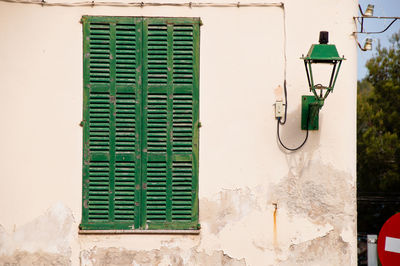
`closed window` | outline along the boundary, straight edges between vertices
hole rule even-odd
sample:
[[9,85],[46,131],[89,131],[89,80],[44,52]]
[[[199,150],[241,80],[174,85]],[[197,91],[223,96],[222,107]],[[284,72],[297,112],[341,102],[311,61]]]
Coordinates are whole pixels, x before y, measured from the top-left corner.
[[80,228],[85,230],[130,229],[198,229],[198,137],[199,117],[199,33],[200,19],[196,18],[103,17],[92,16],[84,16],[82,20],[83,26],[83,93],[83,178],[82,221]]

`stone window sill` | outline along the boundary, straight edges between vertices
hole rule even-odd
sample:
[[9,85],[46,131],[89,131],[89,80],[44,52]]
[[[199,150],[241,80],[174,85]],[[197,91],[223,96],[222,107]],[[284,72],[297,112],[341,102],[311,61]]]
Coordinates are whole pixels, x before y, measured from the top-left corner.
[[174,234],[191,235],[198,235],[200,232],[200,230],[79,230],[79,234],[91,234],[89,235],[96,234],[163,234],[163,235],[167,234],[171,234],[176,235]]

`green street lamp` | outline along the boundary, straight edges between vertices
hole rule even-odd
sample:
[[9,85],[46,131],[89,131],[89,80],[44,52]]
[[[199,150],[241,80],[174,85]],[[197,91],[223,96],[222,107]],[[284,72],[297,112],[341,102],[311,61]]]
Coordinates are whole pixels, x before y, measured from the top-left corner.
[[[332,44],[328,44],[328,32],[324,31],[320,32],[319,44],[313,44],[309,50],[308,55],[301,57],[304,61],[310,91],[314,94],[312,96],[306,95],[302,95],[302,112],[301,129],[306,130],[318,130],[319,118],[319,111],[322,107],[326,98],[333,91],[342,62],[345,58],[339,56],[336,46]],[[322,64],[329,64],[333,66],[330,78],[329,84],[325,86],[319,83],[315,83],[315,79],[313,75],[312,65],[320,65]]]

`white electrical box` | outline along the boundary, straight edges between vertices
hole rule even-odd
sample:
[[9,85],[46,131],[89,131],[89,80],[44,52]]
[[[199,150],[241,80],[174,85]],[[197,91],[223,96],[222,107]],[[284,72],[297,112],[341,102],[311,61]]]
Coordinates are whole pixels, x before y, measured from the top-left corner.
[[284,114],[284,105],[282,101],[276,101],[275,106],[275,117],[278,118],[282,118]]

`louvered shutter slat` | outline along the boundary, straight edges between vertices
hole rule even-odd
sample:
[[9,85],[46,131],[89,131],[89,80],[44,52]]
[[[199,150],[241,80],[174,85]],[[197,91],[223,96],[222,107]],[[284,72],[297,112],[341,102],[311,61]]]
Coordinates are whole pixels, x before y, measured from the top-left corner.
[[110,51],[110,25],[107,23],[91,23],[89,27],[90,27],[90,31],[89,35],[90,41],[89,49],[90,57],[90,78],[89,80],[91,84],[96,83],[101,84],[105,84],[109,83],[110,77],[110,57],[109,59]]
[[174,86],[173,103],[173,153],[181,156],[175,156],[172,166],[172,220],[182,222],[191,222],[196,219],[195,215],[197,176],[195,165],[197,148],[192,149],[197,142],[194,132],[198,130],[197,126],[198,118],[198,85],[195,76],[196,56],[195,51],[198,39],[195,41],[195,29],[196,25],[179,25],[174,25],[173,32],[173,82]]
[[137,103],[135,85],[136,85],[137,51],[137,29],[135,24],[131,23],[117,23],[116,26],[116,89],[116,131],[115,150],[117,155],[116,159],[115,178],[115,201],[114,212],[116,221],[134,221],[137,214],[135,203],[136,186],[137,178],[137,168],[135,156],[136,146],[136,141]]
[[[86,203],[87,211],[87,220],[95,222],[107,222],[109,219],[109,190],[110,168],[109,160],[110,142],[110,104],[109,100],[110,92],[109,88],[97,91],[94,89],[88,91],[88,113],[86,115],[88,130],[87,134],[88,138],[88,147],[86,160],[89,164],[88,168],[87,199]],[[89,68],[89,76],[88,85],[108,85],[110,77],[110,61],[109,57],[110,53],[110,25],[103,23],[93,23],[88,26],[89,30],[88,38],[89,38],[87,50],[88,54],[85,54]]]

